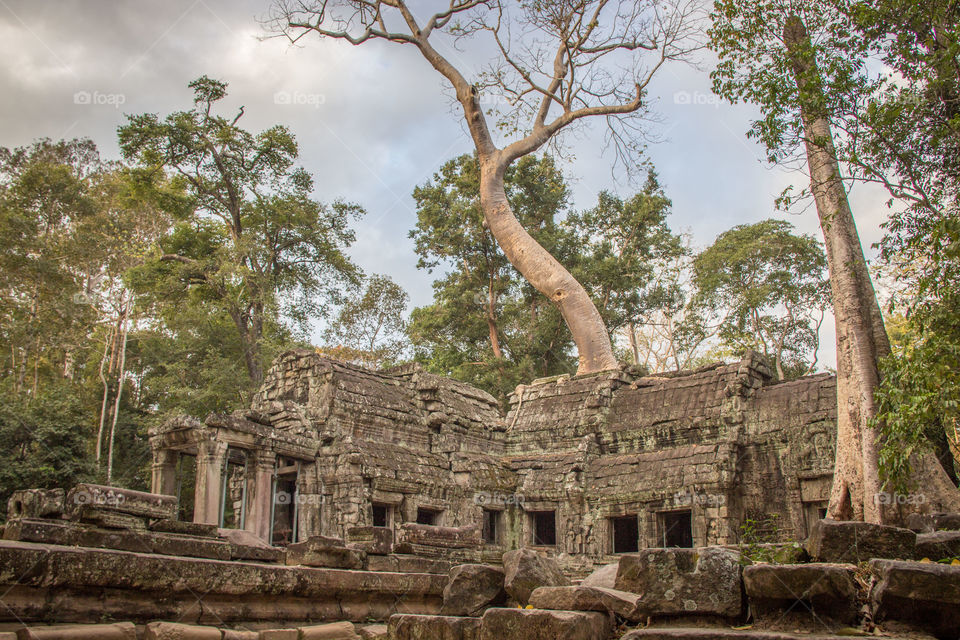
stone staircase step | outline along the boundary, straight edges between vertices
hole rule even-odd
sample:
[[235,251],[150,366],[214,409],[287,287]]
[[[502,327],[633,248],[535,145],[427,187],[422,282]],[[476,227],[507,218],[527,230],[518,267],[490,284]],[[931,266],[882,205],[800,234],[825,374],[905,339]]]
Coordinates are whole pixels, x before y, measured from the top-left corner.
[[[859,636],[852,634],[835,635],[813,633],[809,634],[747,629],[689,627],[677,627],[673,628],[654,628],[630,631],[625,635],[621,636],[620,640],[848,640]],[[864,633],[862,637],[898,639],[898,636],[878,636]]]

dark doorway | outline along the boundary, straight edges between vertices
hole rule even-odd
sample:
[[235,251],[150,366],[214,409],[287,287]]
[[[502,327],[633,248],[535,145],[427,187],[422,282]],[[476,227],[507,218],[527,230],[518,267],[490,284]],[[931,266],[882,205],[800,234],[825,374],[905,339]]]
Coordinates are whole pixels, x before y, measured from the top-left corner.
[[389,527],[389,511],[390,507],[387,505],[374,503],[372,506],[372,522],[374,527]]
[[662,539],[664,547],[676,547],[689,548],[693,547],[692,532],[692,517],[690,511],[675,511],[661,513],[662,530],[663,532]]
[[192,522],[194,518],[194,508],[196,477],[196,456],[183,453],[179,457],[177,475],[177,494],[178,504],[177,519],[184,522]]
[[555,511],[538,511],[530,513],[533,533],[532,545],[536,546],[555,546],[557,537],[556,534],[556,520]]
[[275,482],[271,543],[275,546],[285,546],[296,541],[296,474],[278,476]]
[[635,553],[639,551],[639,526],[637,517],[635,516],[620,517],[612,519],[613,544],[613,553]]
[[499,524],[500,512],[487,509],[483,509],[483,529],[482,533],[484,542],[488,544],[499,544],[499,534],[500,528]]
[[433,509],[423,508],[418,508],[416,522],[418,524],[436,526],[438,523],[441,512]]

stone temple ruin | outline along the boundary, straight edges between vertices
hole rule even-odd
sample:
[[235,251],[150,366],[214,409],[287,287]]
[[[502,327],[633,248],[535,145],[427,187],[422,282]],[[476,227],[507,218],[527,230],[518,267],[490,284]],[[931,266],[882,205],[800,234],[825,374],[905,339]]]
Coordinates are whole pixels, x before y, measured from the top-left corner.
[[[0,638],[296,638],[422,640],[741,638],[777,639],[811,637],[761,631],[785,624],[820,631],[880,622],[955,640],[960,626],[960,566],[948,566],[950,557],[960,556],[960,515],[930,514],[915,521],[912,530],[824,519],[831,484],[836,425],[836,380],[826,373],[778,384],[759,355],[748,353],[740,362],[663,375],[641,375],[630,366],[594,375],[544,379],[516,388],[505,416],[493,397],[466,384],[428,373],[413,365],[375,372],[299,349],[278,357],[248,409],[227,415],[176,418],[151,431],[152,493],[84,484],[67,491],[24,490],[13,494],[0,548]],[[757,631],[729,629],[748,621],[761,624]],[[43,623],[85,623],[79,631]],[[919,558],[946,559],[947,564],[912,562]]]
[[476,530],[468,555],[476,558],[518,547],[543,548],[571,563],[587,566],[606,556],[656,546],[687,547],[737,543],[741,522],[754,514],[777,515],[777,530],[787,539],[801,539],[826,508],[832,473],[836,403],[834,378],[825,374],[773,385],[768,367],[752,353],[740,362],[669,376],[633,376],[628,369],[580,378],[551,378],[517,388],[503,417],[493,397],[466,384],[409,367],[377,372],[323,358],[307,350],[280,356],[247,412],[172,420],[151,434],[154,493],[185,496],[177,472],[187,466],[196,479],[192,489],[193,521],[246,530],[277,546],[319,535],[344,539],[370,535],[368,528],[387,529],[403,540],[414,535],[406,523]]

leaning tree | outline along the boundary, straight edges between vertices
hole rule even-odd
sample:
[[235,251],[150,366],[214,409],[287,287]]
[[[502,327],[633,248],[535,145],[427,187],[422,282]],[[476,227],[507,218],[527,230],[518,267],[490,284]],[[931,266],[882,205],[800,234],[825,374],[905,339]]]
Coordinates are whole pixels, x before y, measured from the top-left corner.
[[[415,47],[425,59],[451,85],[474,144],[480,169],[480,199],[485,221],[510,262],[537,289],[558,305],[579,352],[578,374],[600,371],[617,367],[605,323],[584,287],[523,228],[512,210],[504,188],[505,173],[511,163],[550,144],[557,145],[562,134],[590,120],[605,119],[608,139],[620,160],[635,162],[642,138],[640,125],[647,111],[646,92],[657,71],[667,62],[684,58],[696,47],[697,0],[452,0],[433,15],[423,15],[406,0],[275,0],[268,24],[293,42],[313,34],[359,45],[379,40]],[[452,54],[464,39],[485,39],[493,60],[473,74]]]

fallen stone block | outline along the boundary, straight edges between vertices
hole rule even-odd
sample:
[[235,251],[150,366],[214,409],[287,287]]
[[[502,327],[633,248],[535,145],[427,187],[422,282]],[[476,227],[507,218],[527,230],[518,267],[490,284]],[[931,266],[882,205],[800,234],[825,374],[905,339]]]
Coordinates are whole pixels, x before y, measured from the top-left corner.
[[562,572],[557,562],[545,555],[529,549],[521,549],[505,553],[503,557],[503,563],[505,578],[505,589],[508,595],[521,604],[526,604],[534,589],[545,586],[568,586],[572,583]]
[[815,523],[805,544],[807,552],[815,562],[840,563],[860,563],[874,558],[911,559],[915,557],[916,533],[908,529],[862,522],[837,521],[830,519],[822,519]]
[[369,625],[361,625],[357,627],[357,632],[362,640],[388,640],[388,626],[385,624],[371,624]]
[[147,518],[130,514],[117,512],[97,506],[82,505],[73,510],[72,520],[92,524],[103,528],[136,531],[147,531]]
[[444,527],[411,523],[404,523],[398,528],[396,536],[396,552],[405,553],[401,547],[416,545],[449,549],[456,549],[479,548],[483,544],[480,528],[476,525],[461,527]]
[[229,543],[231,559],[260,561],[261,562],[281,562],[284,557],[284,550],[270,545],[249,531],[237,529],[218,529],[218,535]]
[[679,548],[648,549],[621,557],[615,589],[642,595],[645,612],[651,615],[716,615],[728,617],[740,616],[742,608],[741,568],[737,552],[719,547],[706,547],[693,549]]
[[937,560],[960,556],[960,531],[937,531],[929,533],[922,533],[917,535],[916,554],[917,559],[928,558],[932,560]]
[[955,638],[960,625],[960,567],[930,562],[926,563],[877,559],[870,562],[870,568],[875,578],[870,595],[874,619],[878,621],[893,620],[906,623],[943,638]]
[[8,501],[7,518],[33,518],[58,517],[63,514],[65,506],[65,491],[61,489],[27,489],[13,492]]
[[920,514],[914,513],[907,516],[906,527],[918,533],[928,533],[936,531],[953,531],[960,530],[960,513],[948,513]]
[[259,631],[259,640],[298,640],[299,636],[299,631],[296,629],[269,629]]
[[337,540],[318,536],[314,536],[303,542],[291,544],[286,547],[285,561],[287,565],[298,565],[318,567],[359,570],[364,568],[366,560],[366,553],[340,545],[336,545]]
[[956,531],[960,530],[960,513],[938,513],[933,516],[935,531],[945,530]]
[[619,568],[619,561],[604,565],[596,569],[581,582],[581,586],[599,587],[613,589],[615,588],[616,578]]
[[411,555],[391,554],[387,556],[371,555],[367,556],[367,567],[368,571],[383,572],[448,574],[454,563],[441,558],[423,558]]
[[152,531],[196,536],[203,537],[217,537],[218,533],[218,529],[216,525],[212,524],[198,523],[169,519],[161,519],[153,521],[149,524],[149,529]]
[[475,564],[466,564],[454,567],[449,574],[449,579],[443,593],[443,603],[440,614],[450,616],[479,616],[487,607],[504,604],[506,600],[506,593],[504,589],[504,570],[489,565]]
[[388,640],[479,640],[480,634],[481,618],[404,614],[397,614],[390,617],[388,624]]
[[97,625],[61,625],[45,627],[31,627],[18,630],[16,636],[18,640],[88,640],[93,637],[102,640],[136,640],[136,629],[133,623],[120,623]]
[[568,611],[595,611],[615,614],[631,622],[637,622],[646,617],[641,596],[637,594],[599,587],[582,586],[540,587],[534,590],[530,597],[530,605],[537,609]]
[[359,640],[360,636],[357,634],[353,623],[348,621],[340,622],[309,626],[299,628],[299,640]]
[[[851,635],[839,635],[812,633],[796,633],[776,631],[764,631],[753,629],[708,628],[700,627],[695,628],[685,627],[663,627],[634,630],[621,637],[620,640],[848,640]],[[892,636],[884,636],[892,640],[900,640]],[[915,639],[920,640],[920,636]]]
[[493,608],[486,611],[482,619],[480,640],[503,640],[507,639],[538,640],[606,640],[612,631],[612,622],[610,616],[602,613],[590,612],[556,611],[529,609]]
[[143,640],[221,640],[223,633],[215,627],[162,622],[150,622],[146,627]]
[[222,640],[259,640],[259,635],[258,631],[223,629],[223,636]]
[[806,564],[790,565],[756,564],[743,568],[743,580],[752,613],[758,617],[782,615],[784,611],[828,617],[842,623],[853,624],[857,618],[857,585],[854,579],[856,569],[855,565],[839,564]]
[[361,550],[371,555],[387,555],[393,552],[394,542],[394,533],[392,529],[385,527],[362,526],[364,527],[353,527],[348,529],[346,538],[347,544],[350,548]]
[[144,518],[163,519],[175,519],[177,502],[175,497],[88,483],[82,483],[77,485],[67,493],[65,503],[67,513],[82,513],[85,508],[95,507],[101,510],[127,514]]

